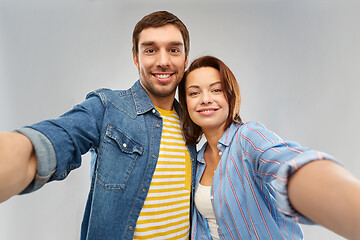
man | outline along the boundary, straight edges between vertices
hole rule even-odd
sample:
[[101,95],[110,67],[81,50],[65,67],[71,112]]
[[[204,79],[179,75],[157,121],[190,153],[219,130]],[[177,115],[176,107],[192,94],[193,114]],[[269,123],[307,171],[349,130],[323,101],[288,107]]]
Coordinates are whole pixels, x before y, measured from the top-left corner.
[[176,88],[183,76],[184,71],[188,63],[189,43],[189,34],[184,24],[175,16],[169,12],[159,11],[146,16],[136,24],[133,34],[133,61],[139,72],[140,78],[129,90],[113,91],[105,88],[88,94],[86,100],[55,120],[48,120],[20,129],[15,133],[0,133],[0,201],[4,201],[16,194],[35,191],[47,182],[64,179],[71,171],[81,165],[81,155],[91,150],[93,159],[91,186],[82,224],[81,239],[146,239],[158,237],[177,239],[187,239],[189,234],[190,200],[193,182],[191,178],[195,154],[194,145],[187,149],[181,133],[179,118],[176,112],[177,104],[174,100]]

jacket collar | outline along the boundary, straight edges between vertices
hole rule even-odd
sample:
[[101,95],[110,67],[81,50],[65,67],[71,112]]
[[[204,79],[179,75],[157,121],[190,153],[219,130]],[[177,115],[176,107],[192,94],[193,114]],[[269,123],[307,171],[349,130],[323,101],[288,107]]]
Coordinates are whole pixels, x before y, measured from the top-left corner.
[[131,91],[135,105],[137,115],[139,115],[149,111],[155,108],[148,94],[145,89],[144,89],[140,83],[140,80],[139,80],[135,82],[135,84],[131,87]]
[[[139,80],[135,82],[135,84],[131,87],[131,91],[135,105],[137,115],[143,114],[154,109],[157,113],[158,112],[155,107],[146,91],[140,83],[140,80]],[[175,110],[179,115],[180,113],[180,106],[176,100],[174,100],[174,106]]]

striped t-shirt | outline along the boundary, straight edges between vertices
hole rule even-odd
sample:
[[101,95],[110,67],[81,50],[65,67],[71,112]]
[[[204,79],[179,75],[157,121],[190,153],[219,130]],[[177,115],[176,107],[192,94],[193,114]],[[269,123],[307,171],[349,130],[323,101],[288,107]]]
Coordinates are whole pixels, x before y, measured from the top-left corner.
[[143,207],[140,213],[135,230],[134,239],[188,239],[189,235],[190,187],[191,189],[191,163],[190,158],[181,130],[179,117],[174,110],[168,111],[157,108],[163,119],[163,127],[158,162],[152,180],[148,194]]

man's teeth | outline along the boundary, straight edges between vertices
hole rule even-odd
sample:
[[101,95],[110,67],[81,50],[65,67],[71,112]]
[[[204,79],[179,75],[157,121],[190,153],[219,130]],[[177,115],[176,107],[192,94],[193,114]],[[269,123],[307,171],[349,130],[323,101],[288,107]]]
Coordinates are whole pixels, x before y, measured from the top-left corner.
[[155,75],[156,77],[166,79],[164,78],[168,78],[172,75],[168,74],[159,74]]

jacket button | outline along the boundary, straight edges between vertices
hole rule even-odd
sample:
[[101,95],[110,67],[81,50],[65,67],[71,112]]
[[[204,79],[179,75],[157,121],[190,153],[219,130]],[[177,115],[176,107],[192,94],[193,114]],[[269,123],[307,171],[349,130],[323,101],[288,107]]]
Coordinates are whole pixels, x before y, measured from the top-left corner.
[[125,143],[123,143],[123,147],[126,148],[127,146],[127,144]]
[[146,189],[142,189],[142,192],[145,193],[146,191]]
[[161,126],[158,124],[155,126],[159,128]]
[[129,230],[132,231],[133,230],[133,226],[129,226]]
[[156,158],[156,155],[154,154],[151,156],[154,158]]
[[152,111],[152,113],[155,113],[156,112],[154,108]]

